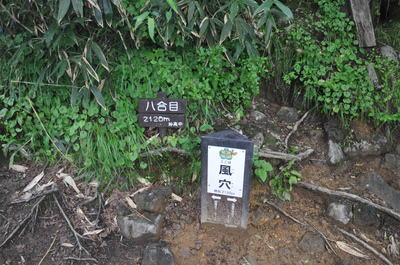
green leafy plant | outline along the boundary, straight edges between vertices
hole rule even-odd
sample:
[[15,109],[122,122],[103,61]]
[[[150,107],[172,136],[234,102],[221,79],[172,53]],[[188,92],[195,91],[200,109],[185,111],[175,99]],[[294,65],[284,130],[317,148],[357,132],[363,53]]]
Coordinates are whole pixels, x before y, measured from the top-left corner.
[[290,200],[291,196],[290,197],[290,192],[292,189],[292,185],[293,183],[297,183],[297,179],[302,179],[302,175],[297,171],[296,170],[292,170],[291,168],[295,162],[294,158],[293,160],[291,160],[287,166],[280,169],[280,173],[278,174],[274,177],[269,180],[269,184],[271,188],[273,194],[279,197],[280,199],[285,200]]
[[203,43],[207,43],[210,48],[217,43],[221,45],[225,42],[227,48],[224,53],[227,59],[232,62],[238,59],[243,49],[246,49],[249,56],[259,56],[258,51],[255,44],[263,45],[268,44],[271,32],[276,25],[274,16],[292,20],[293,15],[289,8],[277,0],[268,0],[259,5],[256,1],[251,0],[243,1],[206,1],[200,2],[191,0],[177,2],[173,0],[161,1],[151,0],[145,2],[139,12],[136,4],[126,1],[119,7],[133,12],[133,18],[126,16],[128,23],[133,25],[130,20],[134,21],[134,27],[132,27],[132,36],[138,48],[147,36],[154,42],[159,43],[166,48],[173,46],[183,46],[187,43],[194,43],[198,48]]
[[268,172],[272,172],[273,170],[273,168],[271,164],[270,163],[260,159],[256,156],[254,156],[253,159],[253,166],[257,168],[254,170],[254,174],[263,182],[265,182],[268,178]]

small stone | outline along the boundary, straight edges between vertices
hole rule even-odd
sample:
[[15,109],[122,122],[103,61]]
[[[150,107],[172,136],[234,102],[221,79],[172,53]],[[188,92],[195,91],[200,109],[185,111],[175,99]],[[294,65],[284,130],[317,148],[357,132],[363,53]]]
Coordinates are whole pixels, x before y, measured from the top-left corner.
[[251,112],[251,117],[256,121],[263,122],[268,120],[268,117],[263,113],[259,111],[258,111],[255,110]]
[[344,224],[348,224],[352,217],[353,216],[351,204],[350,203],[346,201],[344,202],[331,197],[331,198],[328,199],[327,204],[327,215],[338,221],[342,222]]
[[172,191],[171,187],[167,186],[158,186],[150,190],[146,190],[139,194],[134,197],[135,202],[137,205],[137,209],[139,212],[146,211],[160,213],[164,212],[165,209],[167,205],[169,199],[172,193]]
[[310,232],[307,232],[299,243],[299,246],[305,250],[307,251],[311,251],[315,252],[320,253],[325,251],[325,243],[323,239],[318,235],[314,234]]
[[328,146],[327,163],[333,165],[339,163],[344,157],[341,147],[337,144],[335,143],[331,140],[329,140]]
[[298,116],[297,109],[289,107],[283,107],[278,111],[277,116],[277,117],[281,120],[285,122],[295,122],[298,120]]
[[164,214],[153,214],[151,215],[145,215],[146,218],[142,217],[136,219],[132,216],[117,216],[117,222],[118,226],[121,231],[122,235],[126,237],[135,241],[149,240],[154,241],[159,240],[161,233],[161,228],[164,221]]
[[160,243],[156,243],[156,244],[149,245],[144,252],[144,253],[141,265],[175,265],[175,259],[174,255],[164,244]]
[[380,50],[381,54],[389,58],[393,59],[394,62],[399,62],[399,57],[396,51],[393,47],[389,46],[384,46],[380,48]]
[[124,205],[120,203],[116,205],[116,209],[118,213],[118,216],[126,216],[132,214],[131,210],[127,207]]
[[251,140],[254,142],[254,146],[260,148],[261,148],[264,142],[264,137],[262,133],[260,132],[258,133],[253,137],[252,138]]

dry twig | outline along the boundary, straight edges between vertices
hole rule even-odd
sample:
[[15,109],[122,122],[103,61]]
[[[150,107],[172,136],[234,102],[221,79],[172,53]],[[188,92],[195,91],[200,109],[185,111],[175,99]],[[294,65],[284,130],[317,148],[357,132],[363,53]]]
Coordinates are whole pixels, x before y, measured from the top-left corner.
[[274,207],[275,208],[287,217],[294,221],[295,222],[305,227],[308,225],[299,221],[293,217],[291,216],[282,209],[274,204],[265,199],[264,202]]
[[69,257],[65,257],[64,260],[69,260],[84,261],[93,261],[97,263],[99,262],[95,259],[93,258],[83,258]]
[[304,152],[300,153],[296,155],[288,154],[274,151],[270,150],[263,150],[258,153],[259,158],[260,157],[269,158],[275,158],[289,161],[295,159],[296,161],[300,161],[305,158],[312,154],[314,151],[313,149],[309,149]]
[[372,252],[385,262],[390,265],[393,265],[393,263],[384,256],[377,251],[369,245],[360,239],[353,235],[347,232],[346,231],[339,228],[338,229],[339,231],[344,234],[350,237],[359,243]]
[[285,140],[285,147],[288,148],[288,141],[290,136],[296,131],[297,131],[298,126],[300,125],[307,116],[309,114],[310,110],[306,112],[300,120],[295,123],[294,127],[290,133],[288,134]]
[[79,249],[80,250],[84,250],[89,256],[90,254],[81,244],[79,238],[83,239],[87,239],[90,240],[90,238],[85,237],[81,235],[77,232],[76,231],[73,227],[69,219],[66,215],[59,202],[56,196],[53,193],[53,197],[59,209],[67,223],[70,229],[73,233],[76,239]]
[[55,241],[57,237],[57,235],[56,235],[53,240],[50,246],[45,254],[38,264],[39,265],[40,265],[48,254],[51,248],[54,244]]
[[30,214],[16,227],[12,232],[3,242],[0,246],[1,247],[5,245],[18,231],[32,216],[39,206],[41,202],[45,199],[46,196],[44,194],[32,208]]

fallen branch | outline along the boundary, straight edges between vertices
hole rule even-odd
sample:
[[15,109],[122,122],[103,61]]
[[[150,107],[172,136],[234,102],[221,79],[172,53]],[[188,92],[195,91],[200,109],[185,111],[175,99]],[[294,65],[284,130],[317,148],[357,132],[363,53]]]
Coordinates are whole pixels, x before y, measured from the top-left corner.
[[335,191],[331,190],[305,182],[300,181],[293,185],[304,187],[311,190],[316,191],[333,196],[336,196],[363,203],[373,207],[394,217],[399,220],[400,220],[400,213],[369,201],[356,195],[340,191]]
[[272,206],[287,217],[294,221],[295,222],[305,227],[308,225],[299,221],[293,217],[291,216],[282,209],[274,204],[265,199],[264,202]]
[[18,231],[32,216],[36,210],[39,206],[41,202],[45,199],[46,196],[44,194],[32,208],[30,214],[15,228],[12,232],[3,242],[0,246],[1,247],[5,245]]
[[39,265],[40,265],[48,254],[51,248],[54,244],[55,241],[57,237],[57,234],[54,238],[54,239],[51,244],[47,251],[43,257],[38,264]]
[[388,264],[391,265],[393,265],[393,263],[384,256],[377,251],[369,245],[360,239],[353,235],[347,232],[346,231],[339,228],[338,229],[339,231],[344,234],[350,237],[362,245],[366,248],[368,249]]
[[99,262],[95,259],[93,258],[83,258],[69,257],[65,257],[64,260],[69,260],[84,261],[93,261],[97,263]]
[[309,114],[310,110],[306,112],[300,120],[295,123],[294,127],[290,133],[288,134],[285,140],[285,147],[288,148],[288,141],[290,136],[296,131],[297,131],[298,126],[300,125],[307,116]]
[[81,244],[79,238],[84,239],[89,239],[90,241],[90,238],[87,238],[81,235],[77,232],[76,232],[71,223],[69,219],[66,215],[59,202],[58,201],[57,197],[53,194],[53,197],[59,209],[67,223],[70,229],[73,233],[76,239],[79,249],[80,250],[84,250],[89,256],[90,254]]
[[305,158],[312,154],[315,151],[312,149],[308,149],[308,150],[302,153],[295,155],[283,153],[270,150],[266,150],[260,151],[258,153],[258,157],[271,158],[273,158],[285,160],[289,161],[295,159],[296,161],[300,161]]
[[51,189],[43,191],[42,193],[38,194],[35,195],[30,198],[23,200],[17,200],[10,203],[12,206],[12,204],[25,203],[29,202],[39,197],[46,196],[50,194],[55,193],[59,191],[59,188],[57,184],[53,184]]

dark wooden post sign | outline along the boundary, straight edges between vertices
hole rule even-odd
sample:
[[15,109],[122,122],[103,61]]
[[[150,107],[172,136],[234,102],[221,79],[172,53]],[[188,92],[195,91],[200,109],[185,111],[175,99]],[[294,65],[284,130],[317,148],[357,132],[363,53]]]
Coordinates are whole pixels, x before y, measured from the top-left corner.
[[138,99],[138,110],[139,126],[146,127],[159,127],[160,136],[163,138],[166,134],[166,128],[185,128],[185,117],[184,115],[186,107],[186,103],[185,99],[175,99],[167,98],[165,92],[157,92],[157,98]]
[[244,136],[232,130],[228,130],[201,137],[201,222],[218,223],[226,226],[247,228],[249,207],[250,189],[254,143]]

